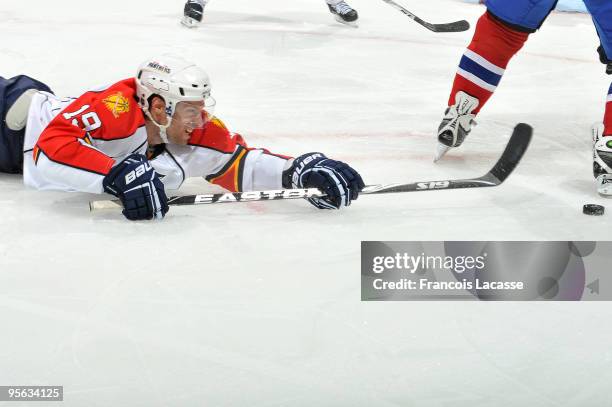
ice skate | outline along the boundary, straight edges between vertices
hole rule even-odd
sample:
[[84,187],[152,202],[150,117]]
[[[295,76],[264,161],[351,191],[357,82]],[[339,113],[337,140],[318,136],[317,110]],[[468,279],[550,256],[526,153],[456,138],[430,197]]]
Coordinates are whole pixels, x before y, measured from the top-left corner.
[[607,197],[612,196],[612,136],[603,136],[604,126],[602,123],[597,123],[592,127],[593,143],[593,174],[596,180],[597,190],[599,194]]
[[329,9],[330,11],[338,22],[349,25],[355,27],[357,26],[358,14],[356,10],[351,7],[344,1],[341,1],[335,4],[328,4]]
[[204,9],[207,1],[201,0],[188,0],[185,5],[184,10],[184,15],[181,23],[185,26],[189,28],[194,28],[198,26],[202,21]]
[[450,148],[457,147],[461,145],[476,123],[474,119],[475,115],[471,113],[479,106],[479,100],[462,91],[456,93],[455,104],[447,108],[445,115],[438,129],[438,146],[434,160],[435,163],[444,156]]

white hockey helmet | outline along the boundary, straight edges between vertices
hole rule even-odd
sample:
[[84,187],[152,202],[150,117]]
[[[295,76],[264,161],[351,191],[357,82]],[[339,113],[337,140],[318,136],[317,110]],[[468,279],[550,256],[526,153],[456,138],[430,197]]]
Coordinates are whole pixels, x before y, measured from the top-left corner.
[[[166,54],[158,57],[149,59],[142,63],[138,69],[136,79],[138,100],[141,107],[150,119],[149,104],[151,95],[157,95],[165,101],[166,107],[166,113],[170,121],[177,111],[180,102],[204,102],[204,108],[208,118],[212,117],[215,102],[211,95],[211,86],[209,78],[206,72],[195,64],[177,56]],[[156,123],[163,130],[169,126]]]

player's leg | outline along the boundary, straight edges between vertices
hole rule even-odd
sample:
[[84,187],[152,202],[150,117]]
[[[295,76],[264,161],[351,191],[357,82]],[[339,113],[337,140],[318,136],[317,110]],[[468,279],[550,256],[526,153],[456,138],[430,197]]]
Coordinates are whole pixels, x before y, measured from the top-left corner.
[[23,143],[28,112],[33,95],[37,90],[51,92],[48,86],[36,80],[26,76],[22,75],[7,80],[7,79],[0,77],[0,172],[17,173],[22,172],[23,150]]
[[[612,195],[612,85],[610,85],[606,99],[606,104],[604,118],[602,124],[594,126],[593,133],[593,170],[595,178],[597,179],[598,191],[603,194]],[[585,0],[585,3],[591,14],[599,36],[601,45],[599,49],[600,58],[602,62],[607,65],[612,64],[612,3],[608,0]]]
[[439,144],[436,161],[451,147],[459,147],[471,130],[475,117],[492,95],[500,82],[511,59],[523,46],[529,35],[537,30],[556,5],[556,0],[488,0],[487,11],[479,20],[472,40],[460,61],[448,102],[448,106],[438,131]]
[[609,137],[612,137],[612,84],[611,84],[607,95],[606,102],[606,106],[604,118],[604,134]]
[[358,13],[343,0],[326,0],[326,2],[330,11],[334,16],[336,20],[342,23],[354,23],[358,18]]
[[[592,127],[593,147],[593,174],[595,178],[598,192],[604,195],[612,195],[612,136],[606,135],[605,131],[606,125],[603,123],[597,123]],[[612,94],[612,85],[610,91]],[[605,116],[609,116],[607,112]]]
[[[592,16],[600,41],[600,46],[598,49],[600,59],[603,64],[607,65],[607,73],[612,75],[612,3],[608,0],[585,0],[585,3]],[[606,112],[604,120],[605,128],[605,134],[612,137],[612,86],[607,95]]]
[[608,0],[584,0],[585,4],[591,15],[601,42],[602,58],[607,56],[608,63],[612,58],[612,3]]
[[202,21],[204,9],[209,0],[188,0],[185,4],[184,9],[184,13],[183,18],[181,21],[182,24],[189,28],[193,28],[198,26]]

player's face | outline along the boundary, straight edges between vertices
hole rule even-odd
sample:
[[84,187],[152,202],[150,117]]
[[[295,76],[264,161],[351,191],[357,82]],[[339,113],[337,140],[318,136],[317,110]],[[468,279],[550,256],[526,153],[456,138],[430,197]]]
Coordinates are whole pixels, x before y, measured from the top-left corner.
[[203,128],[208,119],[204,101],[200,101],[196,102],[180,102],[178,103],[170,125],[167,130],[167,134],[170,142],[183,145],[187,144],[190,137],[194,130]]
[[215,103],[214,99],[209,96],[204,101],[190,102],[179,102],[176,107],[170,125],[167,130],[168,139],[171,143],[184,145],[187,144],[194,130],[204,128],[206,124],[212,116]]

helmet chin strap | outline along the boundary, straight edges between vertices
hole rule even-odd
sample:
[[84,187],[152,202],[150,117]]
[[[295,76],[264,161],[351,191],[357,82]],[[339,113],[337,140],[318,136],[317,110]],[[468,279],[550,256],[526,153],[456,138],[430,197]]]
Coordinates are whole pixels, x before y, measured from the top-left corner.
[[146,115],[160,131],[160,137],[162,140],[162,142],[168,144],[169,142],[167,134],[167,129],[170,125],[172,118],[168,115],[167,118],[168,124],[164,125],[161,124],[156,121],[152,116],[149,111],[144,112]]

